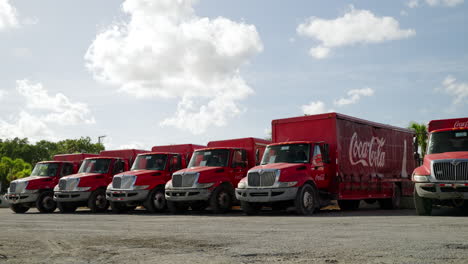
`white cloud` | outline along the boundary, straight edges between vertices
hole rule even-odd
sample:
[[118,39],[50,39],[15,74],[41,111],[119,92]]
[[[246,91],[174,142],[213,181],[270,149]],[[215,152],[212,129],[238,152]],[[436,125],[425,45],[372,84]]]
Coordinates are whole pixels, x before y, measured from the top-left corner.
[[21,137],[19,138],[27,137],[34,141],[41,139],[50,139],[53,137],[53,133],[46,123],[36,116],[34,116],[24,111],[21,111],[18,116],[19,117],[14,118],[9,122],[0,119],[0,138],[8,138]]
[[414,8],[419,6],[419,0],[408,0],[406,3],[406,5],[410,8]]
[[467,104],[468,100],[468,83],[457,83],[455,78],[449,75],[445,79],[442,83],[443,87],[443,91],[450,95],[454,97],[453,103],[456,104]]
[[194,0],[125,0],[122,10],[130,16],[130,21],[113,25],[97,35],[85,56],[88,68],[96,79],[118,86],[120,90],[136,97],[180,98],[175,115],[162,121],[161,125],[172,126],[189,130],[194,134],[203,133],[209,126],[224,126],[228,118],[241,112],[238,102],[253,93],[240,74],[239,68],[248,62],[252,56],[262,51],[263,47],[258,32],[254,26],[220,17],[214,19],[198,17],[193,8]]
[[6,94],[7,96],[7,91],[3,90],[0,89],[0,100],[4,97],[5,97]]
[[431,6],[442,6],[453,7],[463,3],[465,1],[463,0],[426,0],[426,3]]
[[341,98],[338,100],[334,100],[334,104],[338,106],[342,106],[352,104],[354,104],[358,102],[362,96],[370,96],[374,95],[374,90],[370,88],[365,88],[361,89],[354,89],[347,92],[348,98]]
[[18,21],[17,12],[15,8],[9,3],[9,0],[0,0],[0,31],[16,27],[19,25]]
[[49,112],[41,118],[47,122],[56,123],[62,125],[93,124],[95,123],[95,118],[91,116],[91,112],[87,105],[79,102],[73,104],[63,93],[58,93],[54,96],[50,96],[41,83],[31,83],[27,80],[18,80],[16,88],[19,94],[23,96],[26,100],[26,107],[35,110],[45,110]]
[[326,110],[326,106],[324,102],[320,101],[313,101],[308,104],[309,105],[304,105],[301,107],[303,112],[303,114],[310,115],[320,114],[329,112],[333,112],[335,110],[329,109],[331,110]]
[[415,30],[411,29],[401,29],[399,23],[395,18],[386,16],[384,17],[378,17],[368,10],[359,10],[351,6],[349,11],[341,17],[335,19],[329,20],[313,17],[310,18],[305,22],[299,25],[296,30],[299,35],[312,38],[317,40],[321,43],[310,50],[309,54],[314,57],[319,59],[328,56],[332,48],[356,44],[379,43],[386,41],[401,39],[410,37],[415,34]]

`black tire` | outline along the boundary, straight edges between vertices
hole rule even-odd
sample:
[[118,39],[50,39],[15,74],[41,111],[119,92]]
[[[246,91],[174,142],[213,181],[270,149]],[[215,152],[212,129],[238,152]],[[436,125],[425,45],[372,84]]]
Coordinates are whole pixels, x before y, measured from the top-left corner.
[[30,208],[21,204],[11,204],[10,207],[10,209],[14,212],[19,214],[26,213]]
[[102,189],[97,189],[91,194],[88,200],[88,206],[90,209],[92,213],[100,213],[105,212],[107,211],[109,206],[109,202],[106,198],[106,194],[104,190]]
[[205,201],[197,201],[191,204],[190,205],[190,206],[193,211],[197,211],[199,212],[203,211],[208,207],[208,203]]
[[343,211],[347,211],[356,210],[358,209],[360,204],[360,200],[338,200],[338,204],[341,210]]
[[212,211],[216,214],[226,213],[227,212],[231,209],[233,200],[232,195],[232,190],[224,185],[219,185],[213,192],[210,198],[209,203],[210,206]]
[[169,210],[172,214],[180,214],[185,213],[188,209],[189,205],[187,203],[183,202],[181,202],[167,201],[167,206]]
[[399,209],[401,204],[401,200],[402,194],[400,186],[395,184],[393,188],[393,194],[391,199],[381,199],[378,201],[381,208],[384,209]]
[[312,215],[318,207],[319,203],[316,188],[309,184],[306,184],[300,188],[296,196],[295,203],[295,208],[297,213],[301,215]]
[[421,197],[420,197],[415,188],[413,198],[414,196],[414,203],[416,211],[417,214],[423,216],[430,216],[432,212],[432,200],[427,198]]
[[57,206],[60,212],[63,213],[74,213],[76,211],[77,207],[74,203],[58,202],[57,201]]
[[262,203],[253,203],[245,201],[241,201],[241,207],[244,213],[249,216],[256,215],[260,212],[263,206]]
[[127,207],[125,203],[119,202],[115,202],[111,201],[110,203],[111,211],[116,214],[119,214],[128,212],[130,209],[131,208]]
[[164,212],[167,208],[167,201],[166,201],[164,188],[153,188],[155,189],[151,190],[143,204],[146,209],[151,213],[157,213]]
[[46,191],[41,193],[36,201],[36,207],[39,211],[41,213],[51,213],[55,211],[57,207],[57,203],[53,200],[53,192],[51,191]]

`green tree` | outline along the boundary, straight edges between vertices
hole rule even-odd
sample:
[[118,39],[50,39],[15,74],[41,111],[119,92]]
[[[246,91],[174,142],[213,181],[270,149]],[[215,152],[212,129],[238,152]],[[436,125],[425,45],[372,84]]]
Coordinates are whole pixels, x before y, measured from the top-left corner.
[[58,154],[84,153],[96,153],[96,154],[105,149],[106,148],[102,145],[104,144],[96,143],[92,143],[90,137],[82,137],[79,139],[68,139],[61,141],[57,142],[57,149],[51,153],[52,156]]
[[408,128],[412,130],[416,133],[416,139],[420,148],[420,152],[421,158],[425,158],[424,157],[426,153],[427,145],[428,134],[427,131],[427,127],[424,123],[411,122]]
[[32,169],[32,165],[19,158],[15,159],[12,159],[8,157],[2,157],[0,160],[0,180],[2,188],[6,189],[10,182],[16,179],[27,177],[31,174]]

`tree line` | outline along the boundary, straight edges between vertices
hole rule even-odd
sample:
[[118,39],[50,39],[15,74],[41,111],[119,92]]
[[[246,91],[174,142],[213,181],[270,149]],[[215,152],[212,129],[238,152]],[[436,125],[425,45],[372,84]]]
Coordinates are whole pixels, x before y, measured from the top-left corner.
[[19,138],[0,140],[0,192],[4,191],[12,180],[29,176],[34,165],[40,161],[52,160],[54,155],[61,154],[84,153],[98,153],[106,148],[100,143],[92,143],[90,137],[82,137],[78,139],[68,139],[56,142],[44,140],[39,141],[33,144],[26,138]]

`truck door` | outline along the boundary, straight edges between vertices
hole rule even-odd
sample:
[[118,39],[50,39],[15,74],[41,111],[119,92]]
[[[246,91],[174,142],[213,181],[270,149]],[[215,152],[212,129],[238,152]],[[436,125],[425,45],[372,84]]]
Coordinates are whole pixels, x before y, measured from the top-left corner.
[[182,159],[181,155],[173,155],[170,157],[169,166],[169,172],[167,175],[166,180],[170,180],[172,178],[172,174],[176,171],[182,169]]
[[246,150],[241,149],[237,149],[233,151],[232,164],[233,176],[233,180],[232,184],[236,187],[239,181],[246,176],[248,169],[247,154]]
[[320,188],[326,186],[326,175],[325,170],[322,153],[323,151],[321,145],[317,144],[315,144],[313,148],[311,162],[311,175],[315,182],[318,188]]

